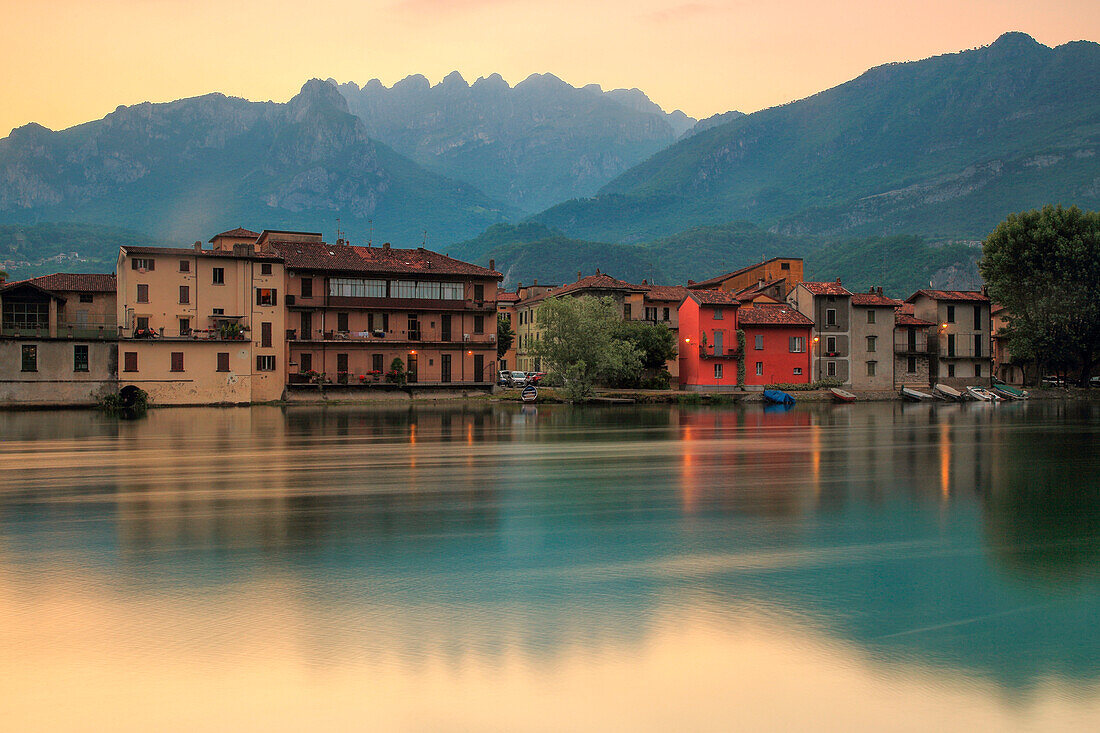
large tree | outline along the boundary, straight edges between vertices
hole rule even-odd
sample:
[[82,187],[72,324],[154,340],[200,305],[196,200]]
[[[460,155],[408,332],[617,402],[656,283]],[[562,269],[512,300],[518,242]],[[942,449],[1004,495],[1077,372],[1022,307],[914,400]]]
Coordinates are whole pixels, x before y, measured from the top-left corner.
[[598,299],[587,297],[565,297],[549,299],[538,308],[537,319],[540,328],[539,337],[533,345],[532,352],[546,361],[552,370],[560,374],[571,399],[582,400],[591,395],[595,383],[610,383],[638,379],[642,366],[640,354],[634,346],[617,334],[622,321],[618,308],[611,298]]
[[994,229],[985,240],[980,268],[993,300],[1006,308],[1009,315],[1008,344],[1012,354],[1050,365],[1070,362],[1079,367],[1081,386],[1087,386],[1090,375],[1100,358],[1100,213],[1049,205],[1041,209],[1011,215]]

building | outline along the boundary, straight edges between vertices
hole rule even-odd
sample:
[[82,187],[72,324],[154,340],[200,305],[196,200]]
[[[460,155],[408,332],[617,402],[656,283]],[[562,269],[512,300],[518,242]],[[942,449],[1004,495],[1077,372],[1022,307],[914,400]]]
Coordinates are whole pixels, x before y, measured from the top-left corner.
[[266,231],[256,239],[256,249],[274,253],[286,263],[285,290],[288,381],[291,385],[309,383],[321,376],[337,385],[379,381],[397,359],[403,363],[409,385],[491,388],[496,378],[496,343],[497,285],[502,275],[496,271],[454,259],[423,248],[399,249],[386,244],[376,247],[353,246],[340,240],[335,244],[326,244],[318,233]]
[[1027,377],[1025,373],[1025,365],[1018,360],[1014,360],[1008,345],[1008,338],[1005,332],[1009,325],[1010,319],[1008,312],[1004,307],[998,304],[991,304],[991,333],[994,376],[1007,384],[1020,386],[1024,385]]
[[852,306],[851,301],[852,295],[838,280],[834,282],[822,282],[802,281],[788,295],[788,302],[814,322],[814,335],[811,382],[827,379],[834,379],[845,385],[850,385],[852,376],[851,334]]
[[115,316],[115,276],[108,274],[85,274],[60,273],[0,284],[0,404],[45,405],[88,405],[117,390],[118,331]]
[[[518,312],[516,307],[520,299],[518,291],[514,292],[497,290],[497,317],[508,323],[514,335],[518,319]],[[512,370],[516,363],[516,339],[513,335],[513,340],[503,354],[498,353],[497,362],[497,368],[500,372]],[[490,270],[494,264],[490,260]]]
[[679,337],[678,348],[679,370],[679,387],[684,390],[717,392],[730,391],[741,387],[738,380],[738,363],[744,357],[737,340],[738,322],[738,310],[741,304],[736,293],[724,290],[689,290],[679,307]]
[[782,285],[776,288],[775,292],[779,293],[777,300],[783,301],[793,288],[803,280],[803,262],[801,258],[776,257],[698,282],[689,281],[688,288],[698,290],[710,289],[737,292],[749,288],[774,287],[777,281],[781,281]]
[[117,262],[117,320],[119,328],[120,392],[131,386],[144,390],[153,404],[253,403],[281,399],[286,377],[286,355],[284,335],[284,265],[278,254],[257,249],[251,232],[239,229],[213,237],[213,249],[204,249],[199,241],[191,248],[145,247],[122,247]]
[[813,321],[788,304],[781,303],[741,306],[736,313],[738,326],[744,333],[745,385],[762,387],[771,384],[806,384],[810,382]]
[[941,383],[957,387],[991,384],[992,354],[990,301],[986,293],[975,291],[918,290],[905,301],[913,305],[913,315],[918,319],[939,325],[929,330],[930,378],[932,384]]
[[907,386],[915,388],[926,388],[931,386],[930,367],[931,352],[929,346],[929,332],[936,324],[914,317],[912,303],[900,303],[894,313],[894,375],[895,387],[899,388]]
[[851,297],[851,374],[849,383],[853,389],[868,391],[892,391],[895,387],[895,352],[894,348],[895,310],[901,305],[900,301],[884,295],[881,286],[862,293],[853,293]]

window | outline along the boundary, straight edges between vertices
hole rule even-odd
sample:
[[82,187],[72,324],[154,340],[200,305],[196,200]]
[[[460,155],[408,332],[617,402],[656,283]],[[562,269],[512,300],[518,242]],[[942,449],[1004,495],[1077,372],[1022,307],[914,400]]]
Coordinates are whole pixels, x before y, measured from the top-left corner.
[[713,311],[713,318],[716,320],[723,320],[723,311],[721,307],[716,307]]
[[872,308],[867,309],[867,324],[876,324],[876,311]]
[[670,308],[664,307],[662,314],[662,320],[666,322],[670,321]]
[[382,328],[384,332],[389,332],[389,313],[382,313]]
[[805,337],[789,337],[789,349],[790,353],[801,353],[805,352]]
[[974,309],[974,330],[982,330],[982,307],[979,305],[975,305],[973,311]]
[[365,279],[335,278],[329,280],[329,295],[340,297],[387,297],[387,281],[383,280]]
[[304,340],[308,340],[312,339],[312,312],[308,311],[302,311],[300,314],[300,338]]
[[916,357],[907,357],[907,373],[911,374],[915,374],[917,372],[916,363]]
[[212,268],[212,284],[217,285],[224,285],[224,268],[218,267]]
[[416,281],[397,280],[392,282],[390,287],[391,297],[400,298],[415,298],[416,294]]
[[723,364],[717,363],[714,366],[714,379],[723,379]]
[[171,352],[170,356],[171,358],[171,362],[170,371],[175,372],[180,372],[184,371],[184,356],[183,352]]
[[484,285],[479,283],[473,285],[474,297],[474,301],[484,301]]
[[446,300],[463,300],[463,284],[459,282],[444,282],[440,284],[441,291],[440,298]]
[[49,302],[27,302],[9,301],[5,299],[3,303],[3,314],[2,321],[4,329],[47,329],[49,324]]
[[179,304],[189,304],[189,286],[183,286],[179,286]]
[[179,261],[179,272],[190,272],[190,264],[189,260],[184,259]]
[[420,340],[421,336],[420,331],[420,325],[418,317],[416,314],[409,314],[408,316],[406,332],[409,340]]
[[826,350],[827,354],[833,355],[837,353],[836,338],[831,336],[826,338]]
[[826,363],[826,370],[827,376],[832,377],[836,377],[836,362],[831,361]]
[[224,315],[224,308],[213,308],[212,310],[212,314],[215,315]]
[[876,370],[877,362],[873,361],[867,361],[866,364],[866,372],[867,376],[872,377],[876,375]]
[[227,352],[217,352],[217,363],[216,372],[230,372],[230,354]]
[[983,337],[982,334],[974,334],[973,338],[974,342],[974,357],[981,357],[983,349],[982,348]]
[[133,270],[143,270],[151,271],[155,269],[155,261],[150,258],[135,258],[131,260],[131,265]]
[[312,278],[303,277],[301,280],[301,297],[306,298],[311,298],[313,295],[313,282]]
[[790,270],[790,263],[786,262],[781,262],[780,265],[781,270]]
[[256,288],[256,305],[261,306],[277,306],[277,290],[268,288]]
[[272,275],[272,265],[269,263],[261,263],[261,275]]
[[372,354],[372,371],[383,372],[384,370],[384,359],[383,354],[377,353]]
[[948,367],[948,377],[952,378],[955,377],[955,365],[953,364],[949,364]]
[[299,355],[299,369],[303,374],[312,370],[312,353],[303,353]]
[[137,316],[136,319],[136,329],[139,331],[149,331],[149,316]]
[[867,336],[867,352],[871,353],[876,351],[877,336]]
[[256,358],[256,370],[259,372],[271,372],[276,370],[276,357],[273,355],[258,355]]
[[21,371],[26,372],[37,372],[37,345],[23,345],[21,349]]
[[837,324],[836,313],[836,309],[826,309],[826,326],[834,326]]
[[975,365],[975,377],[982,377],[982,367],[980,363],[976,364]]
[[946,308],[946,322],[951,323],[955,323],[955,306],[949,304]]
[[796,366],[793,370],[793,375],[798,376],[802,375],[802,368]]
[[756,362],[755,367],[755,371],[756,375],[761,376],[763,375],[763,362]]
[[645,321],[656,322],[657,320],[657,307],[645,307]]
[[261,348],[272,348],[272,322],[261,322]]
[[93,295],[89,293],[81,293],[79,296],[79,303],[93,303]]
[[947,356],[956,356],[956,334],[949,334],[947,341]]
[[624,320],[631,320],[632,315],[631,314],[631,305],[628,303],[624,303]]
[[764,338],[762,334],[759,334],[754,336],[754,350],[764,350]]
[[480,315],[476,315],[473,320],[474,322],[473,329],[475,334],[480,334],[484,333],[484,317]]
[[337,330],[341,332],[349,332],[349,314],[346,312],[341,312],[337,314]]
[[89,349],[88,345],[74,345],[74,361],[73,372],[89,372]]
[[182,337],[191,335],[190,322],[189,318],[178,318],[179,330],[179,335]]
[[149,303],[149,286],[146,284],[137,284],[137,303]]
[[138,365],[137,352],[124,352],[124,372],[134,372],[138,371]]

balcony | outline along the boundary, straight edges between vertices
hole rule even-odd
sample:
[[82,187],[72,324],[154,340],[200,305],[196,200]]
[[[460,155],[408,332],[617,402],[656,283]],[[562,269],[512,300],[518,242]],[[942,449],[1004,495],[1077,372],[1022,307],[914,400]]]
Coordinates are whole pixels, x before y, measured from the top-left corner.
[[919,338],[914,342],[911,343],[907,338],[894,339],[894,353],[900,355],[928,356],[931,352],[927,338]]
[[59,322],[52,335],[49,327],[39,323],[32,324],[26,323],[8,323],[0,331],[0,337],[36,339],[97,340],[113,340],[118,338],[118,331],[116,323],[112,320],[99,322]]
[[728,349],[707,344],[699,344],[699,349],[700,357],[708,359],[711,358],[737,359],[742,358],[743,352],[738,349]]

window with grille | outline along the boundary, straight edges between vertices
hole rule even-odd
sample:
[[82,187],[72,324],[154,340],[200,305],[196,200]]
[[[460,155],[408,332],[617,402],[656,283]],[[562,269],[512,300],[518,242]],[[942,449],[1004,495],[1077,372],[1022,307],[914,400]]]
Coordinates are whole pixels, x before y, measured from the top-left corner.
[[89,349],[88,345],[79,345],[74,345],[74,361],[73,372],[89,372]]
[[21,350],[21,371],[26,372],[37,372],[37,345],[22,345]]

